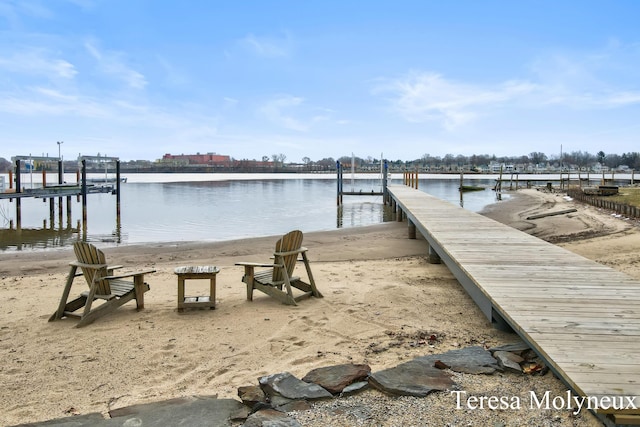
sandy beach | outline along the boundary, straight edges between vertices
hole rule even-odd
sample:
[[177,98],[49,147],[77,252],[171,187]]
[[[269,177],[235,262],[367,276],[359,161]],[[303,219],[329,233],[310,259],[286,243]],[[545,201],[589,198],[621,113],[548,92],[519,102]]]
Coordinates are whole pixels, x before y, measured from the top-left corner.
[[[414,357],[474,345],[489,347],[514,341],[517,336],[494,329],[445,266],[426,262],[427,244],[424,239],[408,240],[406,223],[393,222],[367,227],[305,234],[304,246],[308,247],[312,270],[323,298],[302,301],[297,307],[286,306],[257,291],[252,302],[247,301],[239,261],[267,262],[277,237],[210,243],[155,244],[104,248],[109,262],[132,270],[153,268],[158,271],[145,277],[152,289],[145,294],[145,309],[137,312],[133,301],[83,329],[74,328],[75,319],[46,322],[57,307],[73,252],[68,250],[0,254],[0,299],[5,308],[0,315],[0,382],[0,425],[10,425],[94,412],[106,414],[110,409],[184,396],[205,395],[237,399],[237,387],[256,384],[258,377],[287,370],[300,378],[313,368],[348,362],[369,364],[374,371],[397,365]],[[492,205],[482,214],[640,279],[639,229],[636,223],[563,198],[560,194],[521,189],[508,200]],[[496,425],[599,425],[596,419],[587,412],[549,411],[528,408],[517,411],[471,411],[455,409],[455,400],[447,393],[436,393],[422,399],[389,397],[373,390],[342,400],[344,405],[367,405],[373,409],[366,422],[341,418],[335,401],[321,403],[298,417],[302,425]],[[175,267],[186,265],[218,265],[217,310],[188,310],[178,314]],[[557,394],[567,389],[550,373],[542,377],[502,373],[490,376],[460,375],[459,382],[469,392],[523,395],[532,390],[551,390]],[[526,221],[531,214],[576,207],[575,213]],[[418,338],[425,332],[439,337],[435,345],[427,345]],[[72,295],[84,290],[82,282],[76,281]],[[208,284],[189,284],[196,293]]]

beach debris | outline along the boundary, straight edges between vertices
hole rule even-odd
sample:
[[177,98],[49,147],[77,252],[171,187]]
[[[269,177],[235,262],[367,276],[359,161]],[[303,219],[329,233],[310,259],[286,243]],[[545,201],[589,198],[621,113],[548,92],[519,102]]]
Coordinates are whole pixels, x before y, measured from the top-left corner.
[[530,220],[543,218],[545,217],[552,216],[561,215],[569,213],[577,212],[577,209],[573,208],[569,209],[567,209],[558,211],[548,212],[533,215],[526,217],[526,220]]
[[398,332],[389,330],[383,331],[391,340],[386,344],[379,342],[370,343],[366,353],[378,353],[386,351],[394,347],[401,347],[406,345],[411,348],[415,348],[427,345],[432,348],[444,339],[444,334],[423,330],[419,330],[412,332],[404,331],[404,327],[402,327],[403,330]]
[[536,362],[532,362],[530,363],[526,363],[523,367],[523,372],[526,374],[534,374],[545,375],[548,371],[548,367],[541,363]]
[[75,407],[71,407],[64,411],[64,413],[74,415],[80,415],[80,411],[78,411]]
[[260,386],[270,400],[275,396],[281,396],[286,398],[295,400],[302,399],[307,399],[311,400],[316,399],[331,398],[333,394],[316,384],[308,383],[297,378],[288,372],[283,372],[266,376],[260,377],[259,382]]
[[366,380],[371,372],[370,366],[366,364],[341,364],[314,369],[306,374],[301,380],[307,382],[317,384],[333,394],[338,394],[342,392],[344,388],[353,383]]

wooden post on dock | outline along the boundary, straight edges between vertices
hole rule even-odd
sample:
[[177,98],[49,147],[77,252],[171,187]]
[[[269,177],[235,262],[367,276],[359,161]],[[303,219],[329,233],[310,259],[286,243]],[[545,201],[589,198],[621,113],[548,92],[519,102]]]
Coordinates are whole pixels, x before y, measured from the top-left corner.
[[[22,192],[21,185],[21,163],[18,158],[16,161],[16,189],[15,191],[17,194]],[[19,231],[21,228],[21,199],[17,197],[16,202],[16,227]]]
[[82,215],[83,229],[86,229],[87,215],[87,187],[86,178],[87,180],[86,173],[86,159],[82,159],[81,166],[81,186],[82,208]]
[[120,186],[121,182],[120,173],[120,162],[118,159],[116,162],[116,208],[117,220],[119,219],[121,211],[120,194]]
[[342,205],[343,199],[343,172],[340,161],[336,161],[337,181],[337,204],[338,206]]
[[[60,228],[62,228],[63,216],[63,198],[59,196],[58,201],[58,210],[59,222]],[[62,161],[63,160],[58,160],[58,183],[59,185],[63,184]]]
[[389,200],[388,187],[387,189],[388,168],[387,162],[388,161],[384,160],[383,173],[383,204],[386,206]]

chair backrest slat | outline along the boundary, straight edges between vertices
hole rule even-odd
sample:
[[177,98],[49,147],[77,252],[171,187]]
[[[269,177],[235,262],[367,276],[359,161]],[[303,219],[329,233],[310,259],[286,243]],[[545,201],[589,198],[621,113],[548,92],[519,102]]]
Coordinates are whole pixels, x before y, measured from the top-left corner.
[[[294,230],[285,235],[277,241],[275,249],[275,264],[284,264],[288,275],[291,277],[293,273],[299,253],[295,253],[290,255],[282,256],[276,254],[279,252],[297,251],[302,246],[303,234],[300,230]],[[278,268],[274,268],[272,278],[274,282],[283,281],[284,277],[283,270]]]
[[[106,265],[106,258],[103,252],[91,244],[84,242],[76,242],[74,245],[74,251],[79,262],[85,264]],[[81,268],[88,285],[91,287],[90,278],[95,276],[96,278],[107,277],[107,267],[102,267],[98,269]],[[99,280],[98,282],[97,293],[101,295],[108,295],[111,293],[109,281],[107,280]]]

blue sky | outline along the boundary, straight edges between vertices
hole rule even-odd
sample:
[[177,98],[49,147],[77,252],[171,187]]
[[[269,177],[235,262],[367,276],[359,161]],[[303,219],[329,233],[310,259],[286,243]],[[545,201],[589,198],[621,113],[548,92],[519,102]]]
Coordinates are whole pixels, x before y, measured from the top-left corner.
[[58,140],[64,157],[104,154],[125,160],[161,158],[164,153],[178,154],[215,152],[239,159],[256,159],[283,153],[289,162],[349,155],[407,161],[427,155],[463,154],[525,155],[538,150],[550,155],[574,151],[617,153],[640,151],[640,2],[633,0],[603,1],[349,1],[83,0],[0,0],[0,157],[32,154],[58,156]]

